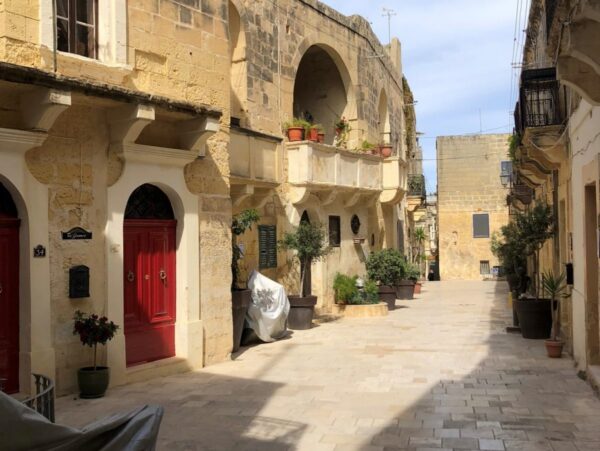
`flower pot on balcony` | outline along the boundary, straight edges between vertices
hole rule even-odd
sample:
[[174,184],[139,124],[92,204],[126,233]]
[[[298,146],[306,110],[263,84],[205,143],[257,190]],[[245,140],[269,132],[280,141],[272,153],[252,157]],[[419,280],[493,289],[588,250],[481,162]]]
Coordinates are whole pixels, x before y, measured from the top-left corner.
[[403,300],[412,300],[414,297],[415,281],[411,280],[400,280],[395,287],[396,291],[396,295],[398,299]]
[[370,150],[370,151],[372,155],[380,156],[381,155],[379,147],[375,147]]
[[232,291],[232,311],[233,333],[233,345],[232,352],[239,350],[243,333],[246,314],[251,301],[251,290],[245,289],[247,290],[236,290]]
[[564,342],[560,340],[545,340],[545,345],[547,352],[548,357],[553,358],[561,358],[564,344]]
[[380,300],[387,303],[388,309],[390,311],[395,309],[396,295],[396,288],[392,286],[380,285],[379,288],[379,296]]
[[303,127],[288,127],[287,132],[288,140],[291,142],[302,141],[304,138],[304,133],[305,131]]
[[320,132],[319,134],[318,132],[318,137],[317,142],[323,144],[325,140],[325,133]]
[[307,130],[307,134],[306,139],[313,142],[318,142],[318,136],[319,132],[317,128],[310,128]]
[[392,151],[393,149],[391,145],[387,144],[384,144],[380,146],[380,154],[383,158],[387,158],[391,156],[392,155]]
[[306,330],[311,328],[314,314],[314,309],[317,302],[317,297],[311,295],[306,297],[294,296],[288,296],[290,304],[290,309],[287,321],[288,328],[294,330]]

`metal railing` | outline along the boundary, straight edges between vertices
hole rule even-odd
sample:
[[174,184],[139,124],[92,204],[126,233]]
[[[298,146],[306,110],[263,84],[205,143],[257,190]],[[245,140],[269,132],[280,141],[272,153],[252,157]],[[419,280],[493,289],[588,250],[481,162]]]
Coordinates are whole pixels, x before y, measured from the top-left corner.
[[55,423],[54,400],[54,382],[49,378],[45,376],[37,374],[33,374],[35,381],[36,391],[36,395],[26,399],[23,403],[47,418],[51,422]]
[[515,122],[516,128],[519,133],[523,132],[527,128],[531,128],[560,125],[564,122],[565,116],[565,109],[560,94],[560,84],[556,77],[556,72],[555,68],[524,70],[521,75],[520,99],[516,106],[515,115]]
[[412,174],[414,175],[409,175],[408,180],[408,195],[411,196],[420,197],[425,200],[426,196],[426,189],[425,176],[421,174]]

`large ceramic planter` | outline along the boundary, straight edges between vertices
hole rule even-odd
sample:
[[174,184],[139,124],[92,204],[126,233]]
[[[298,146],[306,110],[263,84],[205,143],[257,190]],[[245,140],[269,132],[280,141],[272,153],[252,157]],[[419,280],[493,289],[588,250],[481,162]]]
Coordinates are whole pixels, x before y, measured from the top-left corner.
[[303,127],[288,127],[287,132],[288,140],[291,142],[302,141],[304,138],[304,131],[305,131]]
[[415,285],[415,281],[411,280],[402,280],[397,283],[396,288],[396,295],[398,299],[403,300],[412,300],[414,297]]
[[552,320],[550,308],[550,300],[546,299],[516,299],[514,303],[523,338],[534,339],[545,339],[549,338],[551,330]]
[[396,288],[393,286],[379,285],[379,297],[381,301],[386,302],[388,306],[388,310],[395,310],[396,294]]
[[232,292],[232,311],[233,333],[233,345],[232,352],[235,352],[240,348],[242,336],[243,333],[246,314],[251,301],[251,290],[236,290]]
[[108,367],[97,366],[95,370],[94,367],[83,367],[78,370],[78,384],[81,398],[90,399],[103,397],[109,384],[110,371]]
[[312,321],[314,314],[314,309],[317,302],[317,296],[311,296],[302,297],[298,296],[290,296],[288,297],[290,304],[290,310],[287,321],[288,328],[294,330],[303,330],[310,329],[312,325]]

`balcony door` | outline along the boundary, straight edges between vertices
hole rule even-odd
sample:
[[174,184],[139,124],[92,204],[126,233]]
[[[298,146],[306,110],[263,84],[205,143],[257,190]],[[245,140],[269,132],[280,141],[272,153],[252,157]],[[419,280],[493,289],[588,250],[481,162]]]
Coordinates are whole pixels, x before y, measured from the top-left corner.
[[19,391],[19,254],[19,234],[20,222],[15,204],[9,193],[0,182],[0,385],[6,393],[14,393]]
[[134,191],[127,205],[124,224],[124,329],[126,341],[126,361],[129,366],[171,357],[175,355],[176,269],[176,222],[168,197],[158,188],[152,185],[143,185]]

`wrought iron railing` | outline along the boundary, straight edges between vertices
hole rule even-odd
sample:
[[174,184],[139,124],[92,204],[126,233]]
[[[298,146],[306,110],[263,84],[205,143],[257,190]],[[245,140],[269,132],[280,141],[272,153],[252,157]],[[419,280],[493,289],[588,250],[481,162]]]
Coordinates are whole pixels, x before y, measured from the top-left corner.
[[426,196],[426,186],[425,179],[424,175],[420,174],[416,174],[412,175],[409,175],[408,182],[408,195],[411,196],[420,197],[425,200]]
[[33,396],[23,401],[24,404],[46,417],[49,421],[53,422],[55,421],[54,408],[54,382],[49,378],[45,376],[37,374],[32,374],[35,380],[36,392],[35,396]]
[[532,202],[534,194],[532,188],[524,184],[519,183],[512,185],[511,192],[511,196],[517,199],[525,205],[529,205]]
[[524,70],[521,75],[521,80],[520,99],[516,106],[515,117],[516,130],[520,133],[529,128],[543,127],[563,124],[565,117],[565,110],[562,99],[560,95],[560,84],[556,77],[556,72],[555,68]]

